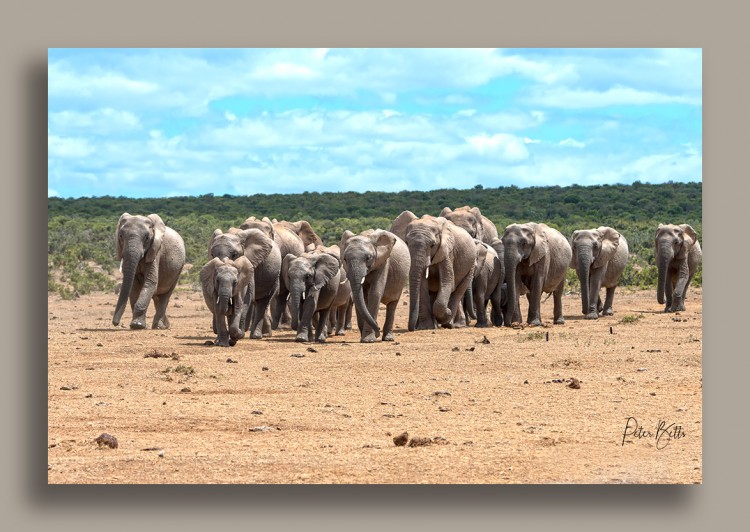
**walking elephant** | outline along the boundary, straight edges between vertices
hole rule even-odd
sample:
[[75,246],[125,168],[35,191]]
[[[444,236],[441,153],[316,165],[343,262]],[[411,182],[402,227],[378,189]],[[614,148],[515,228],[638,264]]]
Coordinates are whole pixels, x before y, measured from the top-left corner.
[[200,270],[200,279],[205,302],[207,306],[213,315],[213,329],[218,336],[214,341],[215,346],[234,346],[238,340],[244,337],[244,330],[242,320],[245,295],[254,273],[251,263],[244,255],[240,255],[236,260],[213,258]]
[[[324,343],[326,339],[330,311],[338,290],[340,282],[340,269],[338,260],[333,256],[327,253],[310,253],[306,252],[299,256],[289,253],[282,262],[282,278],[290,290],[290,300],[291,322],[292,328],[297,331],[296,341],[301,342],[315,341]],[[317,326],[313,335],[313,316],[318,312]]]
[[112,322],[115,326],[119,325],[128,298],[133,315],[130,325],[130,329],[144,329],[146,325],[146,313],[149,303],[153,299],[155,308],[152,329],[169,329],[169,321],[166,315],[166,309],[170,298],[176,286],[185,261],[186,254],[183,239],[175,230],[166,226],[159,215],[133,216],[128,213],[123,213],[118,222],[115,235],[116,258],[121,260],[123,279]]
[[407,281],[411,261],[409,250],[405,242],[393,233],[380,229],[370,229],[356,235],[350,231],[344,231],[340,244],[343,268],[350,284],[357,315],[358,326],[361,336],[360,341],[364,343],[374,342],[381,334],[377,321],[380,303],[386,304],[386,316],[382,331],[382,341],[394,341],[393,327],[397,306]]
[[566,272],[572,257],[572,249],[567,239],[558,231],[542,223],[528,223],[507,225],[502,237],[505,267],[505,279],[507,286],[507,305],[503,323],[509,327],[514,321],[520,321],[520,309],[518,301],[522,285],[528,290],[527,297],[529,303],[527,324],[537,326],[541,325],[540,305],[542,292],[554,293],[554,324],[564,324],[562,300]]
[[[254,275],[248,284],[244,300],[243,314],[241,322],[244,330],[250,330],[250,336],[254,339],[261,338],[263,334],[261,322],[272,297],[278,292],[281,263],[281,258],[279,249],[275,242],[265,233],[258,229],[244,229],[230,228],[228,232],[224,233],[219,229],[215,230],[209,243],[208,252],[210,258],[216,257],[220,259],[228,258],[234,260],[244,255],[250,262]],[[252,309],[252,324],[251,321],[251,307]]]
[[335,298],[331,304],[331,309],[329,314],[328,331],[328,336],[345,335],[347,323],[351,326],[352,292],[351,285],[341,269],[342,265],[341,252],[340,247],[335,244],[331,246],[318,245],[311,253],[327,253],[337,259],[340,269],[339,282]]
[[478,207],[464,206],[453,210],[446,206],[442,211],[439,216],[444,217],[465,230],[474,238],[486,243],[491,243],[494,238],[499,238],[498,232],[493,222],[483,215]]
[[461,301],[472,280],[476,258],[476,249],[473,238],[463,229],[444,218],[428,215],[418,218],[410,211],[404,211],[394,221],[390,231],[403,239],[407,245],[410,255],[409,290],[410,300],[409,323],[409,332],[418,329],[434,329],[438,324],[446,328],[453,328]]
[[685,310],[684,302],[688,287],[697,270],[702,258],[702,250],[695,231],[689,224],[671,225],[659,224],[655,237],[655,254],[658,270],[657,300],[661,304],[665,304],[665,293],[666,297],[665,312],[675,312]]
[[[472,283],[472,293],[477,323],[475,327],[490,327],[487,317],[486,308],[488,303],[492,301],[492,325],[502,325],[502,305],[501,301],[504,272],[504,266],[502,260],[498,255],[496,248],[475,238],[477,255]],[[498,238],[495,246],[502,247],[502,242]],[[500,322],[496,323],[499,318]]]
[[[627,263],[629,255],[627,240],[613,228],[602,226],[596,229],[574,231],[571,238],[572,255],[570,267],[575,269],[581,286],[582,311],[586,319],[596,319],[601,315],[612,315],[614,294],[622,273]],[[603,305],[601,301],[600,292],[601,287],[606,288],[606,297]]]

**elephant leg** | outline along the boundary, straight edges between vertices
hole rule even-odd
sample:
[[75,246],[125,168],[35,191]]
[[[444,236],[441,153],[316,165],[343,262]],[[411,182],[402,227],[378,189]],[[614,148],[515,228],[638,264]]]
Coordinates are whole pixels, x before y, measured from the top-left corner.
[[464,295],[463,302],[467,325],[470,319],[477,320],[477,313],[479,310],[475,305],[475,297],[473,293],[473,288],[472,284],[469,284]]
[[262,323],[262,337],[268,337],[272,336],[271,316],[270,309],[270,303],[264,315]]
[[386,313],[385,322],[383,326],[383,336],[382,341],[394,341],[393,329],[393,325],[395,320],[395,316],[398,304],[398,300],[391,302],[386,304]]
[[527,298],[529,305],[527,317],[527,324],[531,326],[542,326],[540,311],[542,288],[542,280],[536,277],[535,277],[527,294]]
[[681,264],[678,272],[676,276],[677,277],[673,294],[673,298],[672,311],[685,311],[684,302],[684,298],[690,276],[686,259]]
[[585,319],[598,319],[600,312],[601,314],[602,305],[600,296],[601,286],[605,268],[598,268],[591,271],[589,279],[589,301],[588,310],[585,316]]
[[600,295],[598,295],[597,300],[597,313],[601,315],[602,314],[603,306],[603,304]]
[[605,300],[601,314],[609,316],[613,315],[613,303],[616,286],[614,287],[608,287],[606,290],[606,296]]
[[666,298],[665,312],[672,312],[673,296],[673,292],[675,281],[673,273],[670,270],[668,273],[668,277],[665,283],[665,300]]
[[[380,275],[370,284],[366,294],[366,304],[367,310],[374,320],[377,322],[381,298],[385,287],[385,277]],[[370,343],[375,342],[380,335],[380,332],[376,335],[374,330],[366,323],[363,323],[363,327],[360,342],[365,343]],[[423,282],[423,287],[427,284]]]
[[149,305],[152,300],[156,290],[156,276],[152,275],[145,278],[141,289],[133,306],[133,318],[130,325],[130,329],[146,329],[146,313]]
[[502,293],[502,286],[499,284],[490,296],[490,300],[492,305],[491,310],[491,321],[494,326],[498,327],[503,326],[503,322],[504,316],[503,316]]
[[178,280],[176,279],[174,283],[165,294],[154,295],[155,313],[152,325],[152,329],[169,329],[170,325],[169,321],[166,315],[166,310],[172,294],[176,287]]
[[352,328],[352,316],[354,304],[352,299],[351,298],[347,306],[345,316],[345,329],[347,330],[351,330]]
[[448,311],[452,309],[452,318],[450,323],[455,323],[455,327],[463,327],[468,324],[460,319],[456,320],[459,311],[459,307],[464,297],[466,291],[473,281],[473,268],[461,281],[456,287],[456,288],[450,295],[448,302]]
[[448,328],[462,328],[467,326],[469,320],[467,317],[467,312],[464,307],[464,300],[463,298],[457,301],[457,307],[453,313],[453,317],[450,324],[444,324],[443,327]]
[[336,312],[336,321],[334,333],[337,336],[346,334],[345,323],[346,325],[346,316],[348,307],[348,303],[339,307]]
[[271,296],[267,296],[255,301],[253,311],[254,316],[253,317],[251,332],[251,339],[261,339],[263,335],[263,321],[266,315],[266,311],[270,303]]
[[220,316],[216,315],[217,326],[218,330],[218,334],[217,338],[214,342],[215,345],[223,347],[228,347],[230,344],[230,340],[226,316]]
[[327,330],[331,311],[331,307],[324,310],[319,312],[318,321],[318,326],[316,330],[316,336],[315,341],[321,343],[326,342],[327,334]]
[[289,292],[280,288],[278,294],[273,298],[274,302],[272,306],[272,310],[271,325],[272,329],[278,329],[283,328],[282,323],[286,308]]
[[554,305],[553,310],[553,324],[561,325],[565,323],[563,312],[563,307],[562,300],[564,289],[565,283],[565,279],[563,279],[553,293],[553,301]]
[[420,287],[419,316],[416,328],[418,330],[436,329],[435,320],[432,311],[435,294],[430,292],[427,281],[423,280]]
[[214,314],[212,318],[212,329],[214,334],[218,334],[217,319],[216,315]]
[[476,311],[475,319],[477,320],[476,327],[488,327],[486,308],[487,299],[486,296],[487,284],[486,279],[482,279],[481,276],[475,280],[475,285],[473,288],[473,301]]

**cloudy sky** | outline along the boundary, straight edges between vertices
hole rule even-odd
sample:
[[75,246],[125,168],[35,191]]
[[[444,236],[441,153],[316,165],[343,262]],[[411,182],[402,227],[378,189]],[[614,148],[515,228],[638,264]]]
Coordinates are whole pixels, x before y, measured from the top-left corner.
[[309,191],[424,190],[439,188],[596,184],[702,180],[702,55],[699,49],[97,49],[50,49],[48,53],[48,195],[64,197],[100,196],[159,197],[175,195],[281,193]]

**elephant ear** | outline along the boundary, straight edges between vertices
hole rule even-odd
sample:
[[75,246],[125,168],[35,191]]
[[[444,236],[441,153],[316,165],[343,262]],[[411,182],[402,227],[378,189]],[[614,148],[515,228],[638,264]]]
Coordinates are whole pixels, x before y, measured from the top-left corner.
[[476,239],[483,240],[484,236],[483,215],[478,207],[473,207],[468,210],[475,216],[476,220],[475,229]]
[[680,224],[678,227],[682,228],[684,239],[683,244],[678,254],[677,258],[682,259],[686,258],[688,254],[697,240],[697,234],[693,228],[688,224]]
[[244,230],[237,232],[238,237],[242,243],[244,248],[244,256],[248,258],[253,268],[257,268],[266,258],[273,249],[274,241],[270,238],[261,230],[253,228]]
[[343,258],[345,251],[348,240],[354,236],[355,236],[354,233],[348,230],[345,230],[342,234],[341,240],[340,241],[339,246],[341,253],[341,255]]
[[579,230],[575,230],[572,234],[569,243],[571,247],[572,253],[571,259],[569,265],[570,268],[576,269],[577,265],[577,261],[575,249],[575,243],[577,236],[580,232]]
[[339,261],[333,256],[327,253],[323,253],[316,256],[314,260],[314,267],[315,271],[313,281],[313,287],[315,290],[319,290],[333,278],[339,271]]
[[213,312],[217,296],[215,292],[215,279],[217,268],[224,263],[218,258],[213,258],[200,270],[200,280],[205,301],[209,309]]
[[440,242],[430,264],[436,264],[452,257],[455,243],[455,239],[453,231],[457,229],[463,230],[445,218],[439,217],[435,219],[440,228]]
[[310,248],[314,249],[318,245],[322,245],[323,243],[319,236],[315,232],[310,224],[305,219],[291,224],[295,227],[295,232],[299,235],[303,242],[306,249]]
[[244,294],[244,290],[253,279],[254,273],[254,269],[250,260],[246,256],[241,256],[233,261],[238,273],[238,285],[239,294]]
[[153,224],[154,235],[152,243],[146,254],[145,258],[146,262],[153,262],[155,259],[161,247],[165,232],[166,232],[166,226],[161,218],[158,214],[151,214],[146,217],[151,220]]
[[417,219],[417,216],[412,212],[408,210],[404,211],[394,220],[390,229],[390,232],[394,234],[406,242],[406,231],[407,227],[412,221]]
[[217,228],[218,229],[215,229],[211,236],[209,240],[208,247],[207,251],[209,259],[213,258],[211,251],[214,242],[217,237],[223,234],[222,230]]
[[262,220],[257,220],[254,216],[250,216],[240,225],[240,229],[243,230],[254,228],[258,229],[265,233],[269,238],[274,239],[275,237],[275,232],[272,223],[266,217]]
[[530,223],[529,225],[534,231],[535,243],[529,257],[529,265],[533,265],[547,255],[549,250],[546,230],[547,226],[541,223]]
[[372,232],[369,236],[376,250],[376,256],[373,264],[372,269],[378,269],[382,267],[390,256],[393,249],[396,243],[396,235],[388,231],[379,229]]
[[[612,259],[619,245],[620,235],[617,231],[609,227],[602,226],[597,229],[597,231],[600,235],[601,250],[597,258],[593,263],[593,267],[598,268],[602,267]],[[575,259],[572,258],[571,261]]]
[[498,257],[501,261],[504,260],[504,246],[501,239],[498,237],[494,237],[491,242],[490,245],[495,251]]
[[123,259],[122,254],[122,246],[119,237],[119,232],[122,226],[131,216],[129,213],[125,212],[121,216],[118,221],[116,228],[115,239],[115,243],[116,257],[119,261]]
[[479,272],[483,267],[486,261],[488,252],[487,248],[481,240],[474,239],[476,250],[475,268],[475,272]]

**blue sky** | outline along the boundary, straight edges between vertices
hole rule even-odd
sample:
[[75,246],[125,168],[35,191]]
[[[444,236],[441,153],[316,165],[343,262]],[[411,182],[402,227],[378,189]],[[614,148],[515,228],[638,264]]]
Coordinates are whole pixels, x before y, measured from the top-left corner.
[[48,51],[48,196],[71,197],[115,195],[138,197],[214,194],[295,193],[305,191],[427,190],[439,188],[597,184],[702,180],[702,52],[698,49],[380,49],[52,49]]

